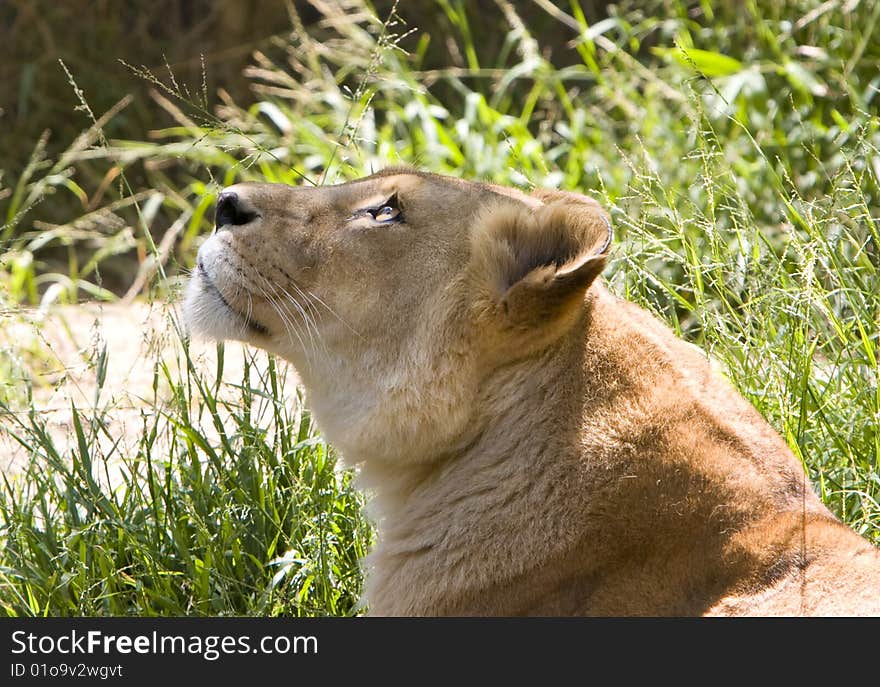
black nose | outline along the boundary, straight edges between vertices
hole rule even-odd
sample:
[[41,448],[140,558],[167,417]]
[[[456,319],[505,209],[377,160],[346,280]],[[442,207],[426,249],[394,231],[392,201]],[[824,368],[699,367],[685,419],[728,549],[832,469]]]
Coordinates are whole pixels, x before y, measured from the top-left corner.
[[227,225],[240,225],[245,224],[257,217],[257,213],[244,207],[238,196],[235,192],[228,191],[220,194],[217,201],[215,216],[215,224],[217,228]]

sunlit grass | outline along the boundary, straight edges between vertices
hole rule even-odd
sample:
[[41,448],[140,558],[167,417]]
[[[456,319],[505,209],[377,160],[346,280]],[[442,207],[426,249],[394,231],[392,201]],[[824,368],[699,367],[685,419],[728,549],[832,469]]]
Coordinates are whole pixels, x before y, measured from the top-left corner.
[[[4,417],[9,429],[31,455],[25,472],[7,478],[0,506],[0,524],[6,536],[0,571],[0,607],[9,615],[105,615],[352,614],[360,586],[359,564],[371,535],[360,514],[362,499],[352,488],[350,473],[337,473],[332,452],[316,433],[307,411],[297,402],[290,408],[284,398],[285,377],[270,358],[265,369],[247,359],[242,379],[228,382],[239,385],[240,395],[232,402],[217,399],[217,387],[207,383],[189,362],[185,347],[180,353],[189,369],[183,380],[172,379],[166,367],[155,367],[154,389],[166,382],[171,395],[142,410],[142,430],[133,452],[98,441],[112,408],[72,413],[73,450],[62,454],[38,412],[22,412]],[[222,348],[217,373],[222,376]]]

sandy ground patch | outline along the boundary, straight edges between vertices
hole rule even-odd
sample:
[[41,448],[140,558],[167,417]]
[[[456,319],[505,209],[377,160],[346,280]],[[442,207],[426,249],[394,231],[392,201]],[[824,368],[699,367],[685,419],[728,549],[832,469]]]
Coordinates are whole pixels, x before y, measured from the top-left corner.
[[[107,450],[117,441],[116,456],[135,450],[143,428],[143,413],[153,413],[169,401],[170,392],[162,374],[154,392],[154,372],[156,365],[165,362],[175,379],[179,378],[185,365],[180,338],[172,322],[180,321],[175,306],[158,303],[90,304],[54,307],[48,310],[22,310],[0,314],[0,380],[6,385],[0,392],[14,412],[28,414],[31,405],[43,417],[56,446],[67,454],[76,445],[71,406],[87,413],[95,407],[99,364],[102,353],[106,349],[106,376],[96,403],[107,410],[107,436],[100,439]],[[265,368],[268,360],[266,354],[228,341],[225,346],[223,381],[219,397],[233,400],[241,395],[236,386],[242,383],[245,355],[251,356],[256,365],[251,374],[252,381]],[[0,416],[0,471],[12,475],[30,460],[29,451],[9,435],[16,427],[16,420],[8,416]],[[207,379],[214,381],[217,362],[215,343],[195,340],[190,347],[191,358]],[[286,374],[285,392],[292,397],[297,389],[292,369],[280,362],[279,367]],[[32,383],[32,405],[26,401],[27,378]]]

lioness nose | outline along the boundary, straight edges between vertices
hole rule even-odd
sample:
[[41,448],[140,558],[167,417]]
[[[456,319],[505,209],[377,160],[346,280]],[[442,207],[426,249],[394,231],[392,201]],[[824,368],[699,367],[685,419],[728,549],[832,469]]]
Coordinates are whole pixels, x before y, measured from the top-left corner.
[[240,225],[248,223],[256,217],[258,213],[246,208],[240,200],[237,193],[230,191],[224,191],[219,196],[217,202],[215,216],[215,224],[217,228],[227,225]]

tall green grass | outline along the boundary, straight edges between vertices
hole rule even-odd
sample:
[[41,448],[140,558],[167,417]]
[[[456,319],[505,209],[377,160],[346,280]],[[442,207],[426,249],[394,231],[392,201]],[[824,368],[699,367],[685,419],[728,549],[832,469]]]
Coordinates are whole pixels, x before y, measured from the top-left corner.
[[[868,2],[688,3],[678,0],[610,6],[607,18],[590,26],[579,6],[536,1],[562,36],[552,47],[539,44],[510,3],[498,0],[495,29],[507,33],[500,52],[487,55],[467,3],[437,1],[457,33],[444,38],[389,13],[376,17],[365,1],[349,0],[324,8],[324,21],[307,31],[293,14],[293,31],[255,58],[249,71],[256,101],[242,106],[227,97],[216,111],[208,111],[194,88],[135,66],[170,121],[145,141],[100,140],[100,116],[60,161],[43,160],[37,142],[31,171],[19,176],[6,211],[3,298],[9,303],[77,299],[83,292],[112,298],[96,278],[124,248],[140,246],[142,282],[153,298],[172,298],[201,238],[210,228],[209,210],[220,187],[237,181],[264,180],[298,184],[334,183],[401,161],[443,173],[516,185],[558,187],[592,193],[611,209],[617,241],[607,276],[612,290],[656,312],[684,338],[703,347],[794,449],[825,502],[853,528],[880,543],[878,332],[880,326],[880,123],[877,114],[880,9]],[[222,405],[215,388],[187,364],[178,378],[158,356],[156,375],[173,393],[146,406],[137,455],[98,450],[108,408],[74,415],[75,449],[62,455],[22,398],[29,381],[16,365],[0,366],[10,389],[2,422],[32,453],[28,469],[7,477],[1,500],[0,603],[7,614],[333,614],[354,612],[360,581],[357,563],[372,537],[349,473],[339,472],[303,408],[280,405],[279,373],[273,362],[261,381],[241,380],[239,403]],[[84,195],[92,209],[61,227],[29,226],[32,208],[51,190]],[[40,270],[46,245],[70,247],[70,269],[61,275]],[[426,64],[432,41],[449,40],[448,64]],[[156,246],[151,235],[164,221],[171,239]],[[81,265],[82,245],[98,244]]]
[[[6,477],[0,519],[5,536],[0,574],[0,607],[7,615],[104,615],[353,614],[361,580],[358,564],[371,535],[360,513],[363,500],[351,487],[350,474],[337,473],[331,449],[321,440],[301,402],[289,408],[282,399],[285,376],[271,359],[264,368],[246,360],[238,398],[224,402],[193,366],[185,347],[180,354],[189,369],[185,379],[174,379],[166,365],[156,364],[153,389],[159,389],[163,377],[171,392],[168,402],[157,398],[143,410],[141,434],[132,453],[100,447],[111,409],[99,403],[93,412],[72,412],[74,447],[68,456],[60,452],[39,413],[32,411],[7,416],[13,436],[27,448],[32,459],[23,474]],[[221,347],[216,378],[221,380],[224,360]]]

